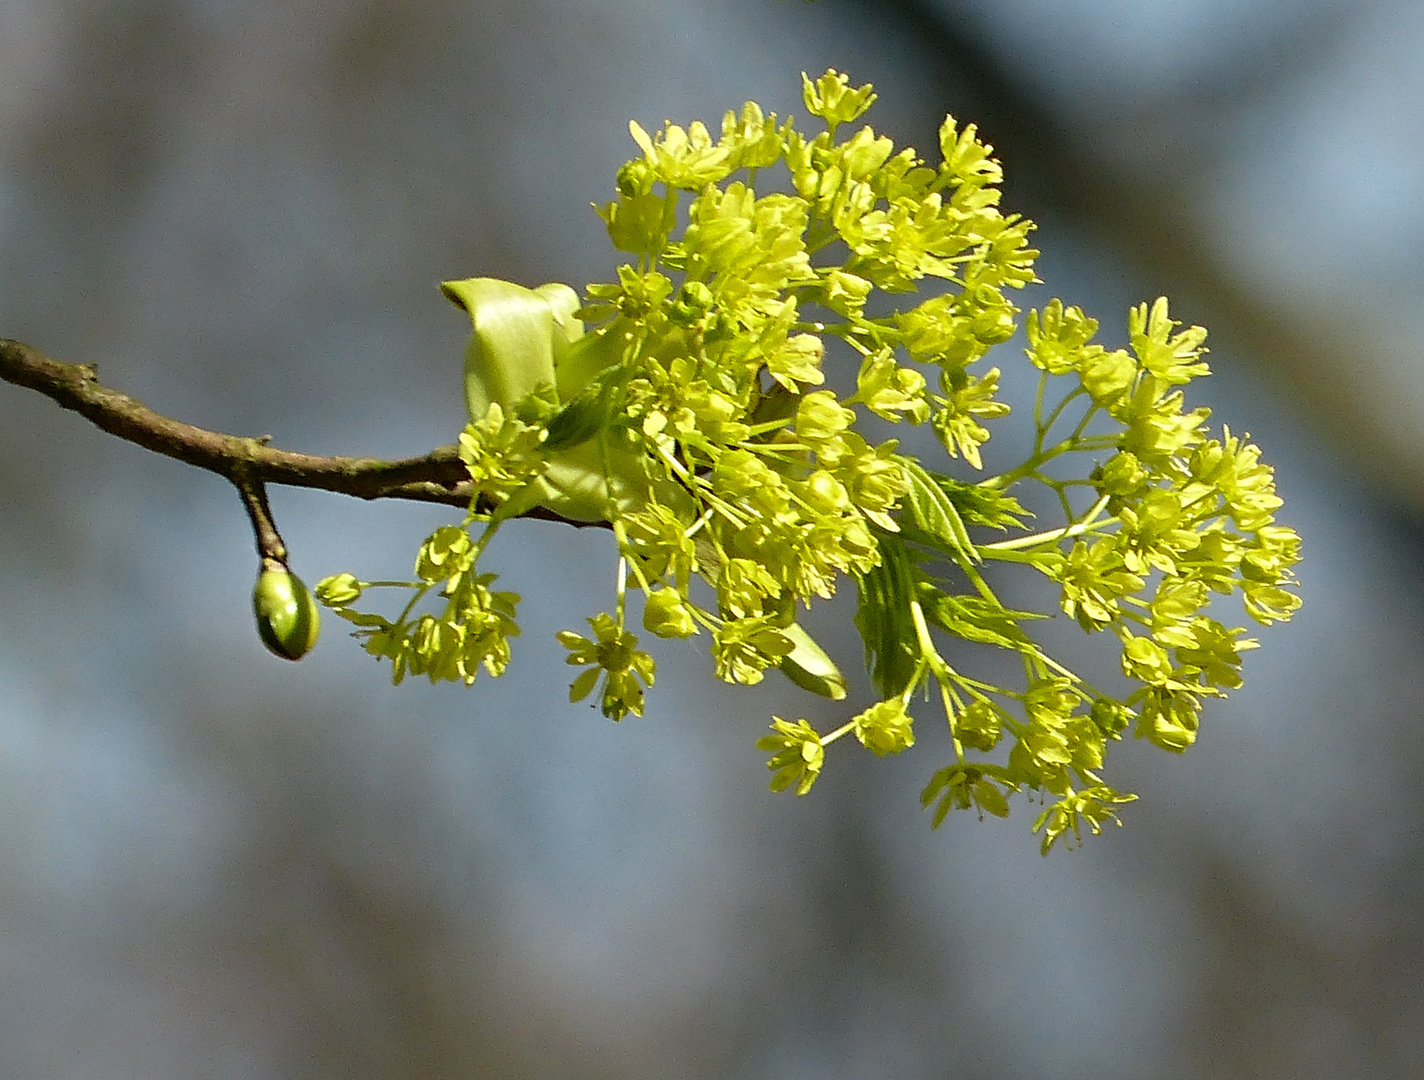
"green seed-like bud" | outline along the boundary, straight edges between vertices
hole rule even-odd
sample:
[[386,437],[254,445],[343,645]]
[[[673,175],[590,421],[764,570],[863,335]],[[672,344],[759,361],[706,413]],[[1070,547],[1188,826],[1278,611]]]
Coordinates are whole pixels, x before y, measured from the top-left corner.
[[319,610],[310,592],[300,578],[282,566],[264,562],[253,593],[253,604],[260,637],[270,652],[282,658],[295,661],[301,659],[315,644],[319,631]]

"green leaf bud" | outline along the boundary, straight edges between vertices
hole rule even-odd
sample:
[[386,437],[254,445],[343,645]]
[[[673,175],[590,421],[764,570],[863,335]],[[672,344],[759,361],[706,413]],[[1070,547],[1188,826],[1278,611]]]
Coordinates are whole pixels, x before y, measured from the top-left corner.
[[301,579],[279,564],[264,563],[253,592],[253,604],[260,637],[270,652],[282,658],[295,661],[306,655],[315,644],[319,631],[319,610],[313,597]]

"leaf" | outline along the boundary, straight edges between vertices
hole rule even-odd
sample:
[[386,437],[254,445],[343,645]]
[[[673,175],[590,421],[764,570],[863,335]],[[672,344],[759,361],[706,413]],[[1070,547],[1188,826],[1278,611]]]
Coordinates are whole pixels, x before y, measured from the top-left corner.
[[928,623],[963,639],[996,646],[1034,655],[1039,655],[1039,648],[1018,626],[1019,620],[1048,618],[1044,613],[1011,610],[981,596],[973,595],[956,596],[943,593],[927,584],[921,584],[919,599]]
[[902,458],[901,462],[906,476],[907,488],[902,500],[901,516],[916,532],[934,540],[933,545],[958,558],[974,562],[983,562],[968,534],[963,521],[954,504],[932,474],[912,458]]
[[470,315],[473,330],[466,349],[464,378],[466,403],[472,422],[484,419],[492,402],[509,411],[529,393],[544,384],[556,384],[555,357],[568,349],[575,326],[580,335],[583,329],[569,312],[565,291],[577,298],[569,287],[552,284],[534,290],[503,280],[482,277],[442,283],[442,292]]
[[793,644],[793,650],[781,658],[778,667],[797,686],[833,700],[843,700],[847,694],[847,681],[835,663],[799,624],[793,622],[783,631]]
[[606,327],[590,333],[569,337],[567,344],[560,348],[556,337],[554,359],[558,397],[564,401],[571,401],[604,373],[620,363],[625,337]]
[[389,628],[393,625],[391,621],[377,614],[359,612],[346,607],[333,608],[335,614],[341,618],[359,627],[371,627],[383,629]]
[[556,451],[586,442],[607,426],[613,417],[613,404],[607,397],[596,392],[582,393],[557,413],[548,425],[548,434],[543,446],[547,451]]
[[1001,530],[1026,527],[1021,518],[1032,516],[1016,499],[991,487],[967,483],[945,475],[926,471],[926,474],[944,493],[966,524],[986,526]]
[[612,392],[617,389],[616,370],[620,366],[623,338],[605,329],[575,339],[561,352],[556,349],[554,361],[557,379],[556,396],[565,406],[549,421],[545,449],[557,450],[584,442],[620,418],[627,420],[623,405]]
[[915,596],[915,580],[910,556],[904,541],[900,536],[875,530],[882,560],[879,565],[857,578],[859,606],[854,620],[865,645],[867,665],[876,688],[885,699],[900,694],[915,676],[920,660],[920,651],[910,605]]

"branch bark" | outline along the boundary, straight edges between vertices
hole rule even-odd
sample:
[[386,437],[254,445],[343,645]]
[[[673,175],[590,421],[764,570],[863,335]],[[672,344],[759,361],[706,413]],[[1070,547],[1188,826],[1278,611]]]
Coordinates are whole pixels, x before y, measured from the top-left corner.
[[453,445],[438,447],[425,456],[391,461],[371,458],[317,456],[282,450],[267,445],[265,438],[235,436],[204,429],[159,414],[136,399],[100,384],[96,366],[59,362],[22,343],[0,337],[0,379],[41,392],[66,409],[77,412],[104,431],[152,451],[221,475],[242,489],[243,483],[272,484],[314,488],[366,499],[395,498],[468,507],[472,493],[466,470]]

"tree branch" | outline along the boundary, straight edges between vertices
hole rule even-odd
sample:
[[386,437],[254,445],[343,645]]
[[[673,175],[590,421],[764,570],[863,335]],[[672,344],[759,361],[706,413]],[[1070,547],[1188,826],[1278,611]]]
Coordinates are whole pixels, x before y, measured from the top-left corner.
[[233,436],[200,428],[159,414],[132,397],[100,385],[96,366],[58,362],[19,342],[0,338],[0,379],[35,390],[83,416],[104,431],[155,452],[221,475],[243,490],[243,482],[315,488],[365,499],[397,498],[467,507],[472,496],[467,473],[454,445],[438,447],[425,456],[392,461],[369,458],[315,456],[272,448],[263,438]]
[[269,506],[264,485],[239,475],[235,481],[253,530],[257,551],[263,569],[286,569],[287,550],[277,528]]

